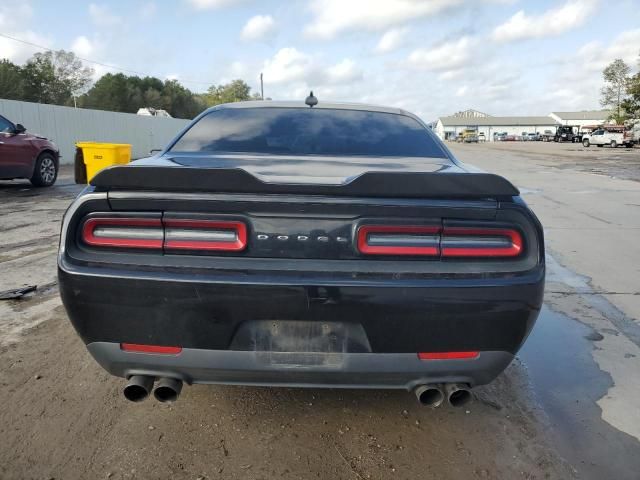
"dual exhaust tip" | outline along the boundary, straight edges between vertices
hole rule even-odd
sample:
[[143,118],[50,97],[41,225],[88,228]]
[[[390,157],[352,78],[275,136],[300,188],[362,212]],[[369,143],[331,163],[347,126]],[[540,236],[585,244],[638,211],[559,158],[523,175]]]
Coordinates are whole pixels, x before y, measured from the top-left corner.
[[181,393],[183,381],[172,378],[164,377],[159,379],[156,384],[154,390],[154,384],[155,378],[150,376],[134,375],[129,380],[123,391],[125,398],[133,402],[140,402],[146,399],[153,390],[154,397],[159,401],[163,403],[171,403],[176,401]]
[[[151,376],[133,375],[129,380],[123,391],[125,398],[133,402],[140,402],[146,399],[152,391],[158,401],[164,403],[172,403],[177,401],[182,389],[183,382],[174,378],[162,377],[156,382],[154,390],[155,378]],[[423,405],[435,408],[441,406],[445,399],[452,407],[462,407],[472,401],[472,395],[468,385],[452,383],[450,384],[430,384],[417,386],[414,390],[417,400]]]
[[467,385],[455,383],[449,384],[430,384],[418,386],[414,390],[416,397],[421,404],[427,406],[434,408],[441,406],[446,399],[449,404],[454,407],[461,407],[468,404],[472,401],[472,396],[471,391]]

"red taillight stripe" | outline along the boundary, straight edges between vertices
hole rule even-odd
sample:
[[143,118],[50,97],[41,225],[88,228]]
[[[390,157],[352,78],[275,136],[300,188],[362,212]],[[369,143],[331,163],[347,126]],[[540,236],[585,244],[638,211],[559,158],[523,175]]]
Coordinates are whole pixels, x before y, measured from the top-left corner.
[[438,245],[430,246],[380,245],[370,245],[368,241],[369,235],[377,233],[388,234],[427,234],[436,235],[441,231],[441,226],[391,225],[363,225],[358,228],[357,237],[357,245],[358,251],[364,254],[379,255],[408,255],[431,256],[436,256],[440,253]]
[[195,250],[218,251],[241,251],[245,249],[247,244],[247,228],[244,222],[234,221],[200,220],[186,219],[165,219],[163,223],[165,227],[180,229],[184,229],[187,234],[190,228],[195,231],[214,231],[216,230],[226,232],[230,231],[234,233],[236,237],[234,241],[213,241],[193,239],[186,240],[176,239],[172,239],[169,235],[165,238],[164,247],[168,249]]
[[480,353],[479,351],[462,351],[458,352],[421,352],[417,354],[420,360],[440,360],[463,359],[474,359],[479,357]]
[[[87,245],[105,247],[129,248],[162,249],[162,223],[160,218],[134,218],[118,217],[106,218],[94,217],[86,220],[83,225],[82,230],[82,239]],[[137,227],[158,228],[159,238],[155,239],[145,238],[135,238],[100,236],[95,236],[95,230],[99,227],[120,227],[125,228],[130,227],[137,228]]]
[[129,352],[144,353],[161,354],[176,355],[182,353],[182,347],[149,345],[141,344],[121,343],[120,346],[121,350]]
[[[517,256],[523,251],[523,240],[521,235],[518,231],[511,229],[487,228],[457,227],[444,227],[442,234],[442,242],[441,253],[443,257],[512,257]],[[511,246],[498,248],[476,247],[471,248],[446,246],[447,236],[467,236],[471,238],[481,240],[483,236],[500,236],[509,238],[511,242]]]

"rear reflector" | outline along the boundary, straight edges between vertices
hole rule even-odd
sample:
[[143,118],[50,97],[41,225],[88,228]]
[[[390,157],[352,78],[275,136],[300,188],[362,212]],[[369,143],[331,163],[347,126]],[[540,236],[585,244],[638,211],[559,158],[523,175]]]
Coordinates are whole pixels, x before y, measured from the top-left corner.
[[182,353],[182,347],[162,346],[151,345],[137,344],[125,343],[121,343],[120,346],[121,350],[129,352],[146,353],[159,354],[163,354],[176,355]]
[[87,218],[82,228],[82,240],[89,246],[125,248],[161,249],[163,244],[163,230],[160,218],[126,218],[122,217],[108,218]]
[[436,256],[440,254],[439,245],[440,240],[439,233],[442,227],[436,226],[405,226],[383,225],[364,225],[359,227],[357,235],[357,246],[360,253],[374,255],[403,255]]
[[422,352],[418,353],[418,358],[421,360],[441,360],[464,359],[474,359],[479,357],[480,351],[463,351],[461,352]]
[[247,228],[243,222],[234,221],[201,220],[183,219],[164,219],[165,231],[164,247],[168,249],[222,251],[240,251],[245,249],[247,242]]
[[442,232],[441,241],[441,249],[443,257],[514,257],[519,255],[523,248],[523,242],[521,234],[517,231],[512,229],[488,228],[458,227],[445,227]]

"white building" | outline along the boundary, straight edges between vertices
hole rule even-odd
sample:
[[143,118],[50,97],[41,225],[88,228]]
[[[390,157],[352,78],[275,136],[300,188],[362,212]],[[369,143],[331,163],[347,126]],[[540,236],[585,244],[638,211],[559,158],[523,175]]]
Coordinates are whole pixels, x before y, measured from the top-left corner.
[[137,115],[148,116],[161,117],[168,118],[172,118],[170,114],[165,110],[161,109],[156,109],[151,107],[147,107],[145,108],[140,108],[137,113]]
[[557,125],[588,126],[600,125],[607,122],[610,112],[606,110],[571,112],[553,112],[547,116],[492,116],[470,109],[445,117],[441,117],[435,122],[434,131],[443,140],[453,139],[465,130],[476,130],[478,134],[484,133],[486,141],[493,141],[496,133],[505,133],[509,135],[522,135],[528,133],[544,133],[548,131],[555,133]]
[[557,122],[549,116],[503,116],[469,117],[449,116],[439,118],[434,129],[435,133],[443,140],[455,139],[458,134],[468,129],[476,130],[479,134],[483,133],[486,141],[493,141],[496,134],[501,133],[505,133],[509,135],[521,135],[529,133],[544,133],[546,129],[555,133]]
[[604,123],[608,123],[608,118],[611,112],[607,110],[596,110],[594,111],[564,112],[553,112],[549,115],[560,124],[565,125],[580,126],[578,127],[600,125]]

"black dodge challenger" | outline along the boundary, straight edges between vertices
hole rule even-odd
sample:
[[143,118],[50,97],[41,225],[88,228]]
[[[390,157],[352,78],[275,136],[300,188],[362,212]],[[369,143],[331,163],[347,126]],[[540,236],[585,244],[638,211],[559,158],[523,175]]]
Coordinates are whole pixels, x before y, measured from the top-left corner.
[[404,110],[366,105],[318,103],[313,95],[304,102],[245,102],[218,106],[201,113],[160,155],[101,171],[68,209],[63,222],[58,262],[60,293],[70,319],[92,356],[111,374],[129,379],[123,394],[132,401],[144,400],[152,390],[159,401],[176,401],[184,382],[308,387],[395,388],[413,390],[421,403],[437,407],[445,400],[456,407],[471,400],[471,387],[490,382],[508,366],[532,328],[541,307],[545,272],[542,225],[507,180],[460,163],[420,119]]

